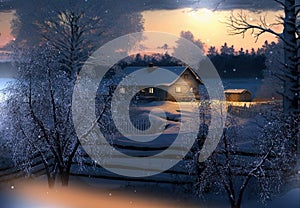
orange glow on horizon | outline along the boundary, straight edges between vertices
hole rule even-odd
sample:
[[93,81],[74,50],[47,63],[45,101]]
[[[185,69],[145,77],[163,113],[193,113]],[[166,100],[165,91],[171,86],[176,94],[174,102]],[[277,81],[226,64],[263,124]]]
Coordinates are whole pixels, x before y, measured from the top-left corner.
[[[171,33],[178,36],[181,31],[191,31],[194,35],[195,39],[200,39],[205,45],[206,51],[210,46],[214,46],[219,50],[222,45],[227,42],[228,46],[234,45],[235,49],[238,50],[241,48],[250,50],[252,48],[256,49],[260,47],[264,44],[265,40],[278,42],[275,36],[270,34],[263,34],[255,43],[255,38],[251,36],[250,32],[246,33],[244,38],[240,35],[229,35],[227,25],[224,23],[231,14],[237,14],[241,10],[227,11],[213,11],[206,9],[193,10],[189,8],[184,9],[170,10],[164,10],[146,11],[142,13],[145,21],[144,26],[146,31],[158,31]],[[268,23],[274,23],[274,20],[281,12],[267,11],[261,12],[259,13],[247,11],[243,11],[244,14],[248,16],[250,21],[254,24],[259,23],[259,16],[265,17]],[[281,31],[283,26],[277,26],[273,28],[276,31]]]
[[6,45],[10,42],[14,40],[14,38],[11,34],[11,22],[14,18],[15,11],[11,11],[9,12],[0,12],[0,35],[0,48]]
[[[210,46],[214,46],[219,50],[221,45],[227,42],[228,46],[234,45],[236,50],[242,48],[250,50],[252,48],[256,49],[264,44],[265,40],[277,42],[276,36],[269,34],[263,34],[256,43],[254,39],[249,32],[246,34],[244,39],[239,35],[233,36],[228,34],[228,27],[223,23],[231,14],[240,12],[240,10],[228,11],[212,11],[208,9],[203,9],[193,10],[190,8],[183,8],[185,9],[169,10],[158,10],[142,12],[144,20],[144,25],[145,31],[154,31],[170,33],[178,36],[181,31],[191,31],[194,35],[196,39],[200,39],[205,45],[206,51]],[[0,34],[1,32],[0,41],[0,47],[2,47],[15,39],[11,34],[11,22],[15,17],[15,11],[11,11],[9,12],[0,12],[0,27],[1,25]],[[270,11],[253,12],[247,11],[242,11],[249,17],[248,19],[254,23],[258,22],[260,16],[265,16],[268,23],[273,23],[275,18],[281,14],[280,12]],[[282,26],[277,26],[272,29],[280,32],[282,30]],[[153,46],[154,49],[160,46]]]

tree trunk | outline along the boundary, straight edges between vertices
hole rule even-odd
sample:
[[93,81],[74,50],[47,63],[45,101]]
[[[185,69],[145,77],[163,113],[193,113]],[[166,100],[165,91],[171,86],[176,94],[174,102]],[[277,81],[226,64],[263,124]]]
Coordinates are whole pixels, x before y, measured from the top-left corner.
[[240,208],[242,206],[239,204],[235,204],[230,206],[232,207],[230,208]]
[[295,4],[296,4],[295,0],[285,0],[285,7],[284,11],[285,15],[284,20],[284,28],[283,32],[284,44],[284,56],[285,70],[286,80],[284,84],[284,90],[283,105],[285,113],[293,113],[299,111],[299,97],[300,99],[299,90],[299,72],[297,64],[297,58],[298,54],[297,45],[296,32],[297,30]]
[[55,177],[48,176],[48,185],[50,189],[53,189],[55,184]]
[[61,180],[62,186],[68,186],[69,182],[69,172],[65,170],[61,173]]
[[231,208],[238,208],[240,207],[237,207],[235,201],[230,200],[230,202]]
[[230,198],[230,204],[231,208],[240,208],[241,206],[241,201],[239,200],[236,201],[236,200],[232,198],[231,200]]
[[239,208],[241,207],[243,192],[243,190],[239,192],[237,200],[236,199],[235,197],[231,197],[229,196],[231,208]]
[[292,152],[296,157],[296,165],[295,169],[296,173],[300,171],[300,164],[299,160],[300,152],[299,119],[298,120],[300,109],[300,69],[298,61],[300,53],[299,50],[299,40],[297,40],[297,20],[296,7],[297,3],[296,0],[285,0],[285,7],[284,11],[285,15],[284,20],[284,24],[283,37],[285,41],[284,44],[284,51],[285,75],[284,90],[283,105],[284,113],[289,116],[291,120],[290,133],[293,144]]

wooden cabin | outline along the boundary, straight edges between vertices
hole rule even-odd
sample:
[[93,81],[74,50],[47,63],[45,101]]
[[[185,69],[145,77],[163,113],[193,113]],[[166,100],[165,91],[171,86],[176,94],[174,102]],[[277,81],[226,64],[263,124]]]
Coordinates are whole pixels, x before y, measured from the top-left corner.
[[[190,67],[180,66],[176,66],[158,67],[151,65],[147,67],[128,67],[124,68],[123,72],[127,75],[133,79],[132,83],[123,86],[119,88],[122,92],[120,93],[126,94],[126,91],[130,90],[130,85],[138,86],[142,89],[137,95],[138,99],[146,100],[171,101],[177,100],[178,101],[191,101],[195,97],[196,99],[200,99],[199,92],[199,87],[203,84],[200,78]],[[172,72],[171,74],[166,72]]]
[[226,92],[225,93],[226,101],[239,102],[250,102],[252,100],[252,96],[250,91],[246,89],[228,89],[224,91]]

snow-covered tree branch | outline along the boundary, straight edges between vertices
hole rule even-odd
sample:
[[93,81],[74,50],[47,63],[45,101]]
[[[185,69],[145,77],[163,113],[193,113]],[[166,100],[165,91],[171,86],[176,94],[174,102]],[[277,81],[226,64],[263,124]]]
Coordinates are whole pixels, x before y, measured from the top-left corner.
[[227,121],[227,126],[224,132],[218,147],[211,157],[203,163],[194,162],[194,165],[189,161],[187,166],[192,173],[194,173],[197,181],[194,186],[196,193],[205,197],[207,193],[212,192],[216,193],[225,192],[227,196],[232,208],[237,208],[241,207],[245,193],[249,189],[257,186],[256,190],[260,193],[259,198],[262,203],[270,199],[271,196],[280,192],[281,185],[284,183],[286,175],[291,173],[291,168],[294,160],[294,156],[289,150],[294,146],[288,133],[287,128],[290,122],[285,122],[281,119],[278,111],[272,111],[276,115],[266,115],[266,117],[260,117],[262,124],[257,123],[260,134],[253,138],[255,146],[247,147],[242,147],[241,140],[244,141],[244,135],[240,131],[241,126],[238,119],[230,116]]

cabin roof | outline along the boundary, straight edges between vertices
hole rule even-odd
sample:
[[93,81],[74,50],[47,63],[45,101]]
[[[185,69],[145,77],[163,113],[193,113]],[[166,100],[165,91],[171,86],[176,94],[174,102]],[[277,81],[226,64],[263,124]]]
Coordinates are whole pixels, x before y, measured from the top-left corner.
[[[139,67],[127,67],[123,69],[123,72],[130,78],[134,79],[134,82],[127,85],[131,85],[134,83],[135,85],[146,86],[169,86],[175,83],[186,70],[190,70],[191,72],[196,78],[201,83],[202,83],[200,78],[199,77],[193,70],[188,67],[184,66],[173,66],[155,67],[157,66],[149,67],[143,67],[137,66]],[[168,76],[166,76],[166,72],[165,70],[172,72],[174,73],[169,74],[168,72]]]

